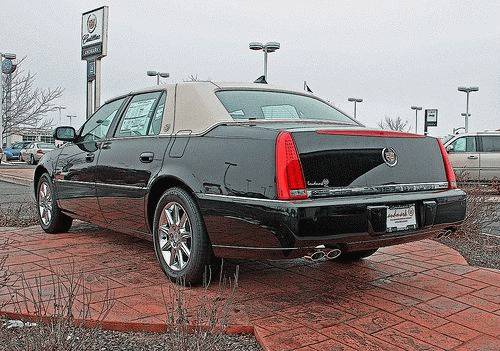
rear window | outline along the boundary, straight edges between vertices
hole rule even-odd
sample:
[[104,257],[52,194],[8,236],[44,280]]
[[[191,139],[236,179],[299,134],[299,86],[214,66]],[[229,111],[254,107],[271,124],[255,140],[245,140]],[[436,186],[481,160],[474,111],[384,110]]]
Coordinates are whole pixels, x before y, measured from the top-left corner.
[[322,120],[355,124],[357,123],[340,111],[316,98],[298,94],[282,92],[268,91],[242,90],[223,90],[215,93],[221,102],[233,119],[238,120],[264,119],[267,120],[298,120],[302,119],[317,120]]
[[43,143],[39,143],[38,146],[39,148],[46,149],[54,149],[55,147],[55,145],[53,144]]

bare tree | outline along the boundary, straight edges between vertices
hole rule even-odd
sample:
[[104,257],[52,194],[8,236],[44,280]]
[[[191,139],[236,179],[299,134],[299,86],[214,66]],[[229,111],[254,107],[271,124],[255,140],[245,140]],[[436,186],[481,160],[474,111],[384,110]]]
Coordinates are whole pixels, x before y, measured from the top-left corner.
[[378,123],[378,126],[382,129],[392,130],[397,131],[408,132],[411,128],[408,121],[406,120],[402,120],[402,118],[398,116],[397,118],[392,118],[388,116],[385,116],[383,120]]
[[190,74],[186,79],[185,77],[184,82],[194,82],[201,81],[198,77],[198,75],[196,74]]
[[9,89],[7,84],[8,76],[3,77],[4,95],[0,98],[4,106],[2,119],[3,127],[3,131],[2,140],[15,133],[22,133],[33,128],[46,129],[50,128],[52,124],[51,120],[46,119],[46,114],[56,110],[55,100],[62,96],[63,89],[59,87],[43,89],[36,87],[36,75],[27,70],[27,72],[22,69],[22,65],[26,58],[24,58],[18,62],[18,68],[12,75]]

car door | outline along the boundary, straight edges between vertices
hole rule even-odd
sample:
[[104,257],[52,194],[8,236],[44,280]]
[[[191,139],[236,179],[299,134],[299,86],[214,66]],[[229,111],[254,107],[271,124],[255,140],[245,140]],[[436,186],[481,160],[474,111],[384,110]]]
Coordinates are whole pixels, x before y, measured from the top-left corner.
[[480,154],[480,179],[486,181],[490,181],[496,179],[500,179],[500,135],[494,135],[490,136],[480,136],[481,151]]
[[99,153],[99,147],[107,132],[111,125],[113,120],[118,113],[125,99],[123,98],[105,104],[83,125],[74,143],[67,143],[62,146],[57,160],[54,174],[55,186],[58,200],[58,204],[61,208],[82,218],[89,219],[93,222],[98,223],[105,222],[100,210],[97,199],[95,183],[97,162]]
[[457,176],[458,177],[465,180],[479,180],[479,153],[477,147],[477,140],[475,136],[463,136],[454,140],[448,147],[449,159],[454,169]]
[[122,231],[134,233],[148,233],[145,207],[148,185],[150,181],[159,171],[162,165],[165,151],[168,145],[169,139],[158,136],[161,128],[165,110],[167,91],[156,91],[136,95],[131,98],[115,129],[114,133],[103,142],[98,163],[98,178],[96,183],[99,202],[103,214],[109,225]]

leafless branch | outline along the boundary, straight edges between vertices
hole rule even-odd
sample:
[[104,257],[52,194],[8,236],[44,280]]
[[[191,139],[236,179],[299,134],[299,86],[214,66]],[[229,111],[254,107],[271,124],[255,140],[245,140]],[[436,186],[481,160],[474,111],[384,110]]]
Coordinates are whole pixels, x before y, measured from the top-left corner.
[[383,120],[378,123],[378,126],[382,129],[398,131],[407,132],[410,130],[409,122],[406,120],[402,120],[402,118],[400,117],[392,118],[388,116],[385,116]]
[[[1,99],[4,104],[2,123],[4,128],[2,137],[5,138],[15,133],[22,133],[33,128],[46,129],[50,128],[53,121],[46,118],[46,114],[57,110],[56,108],[55,101],[62,96],[63,90],[61,87],[43,89],[36,87],[36,75],[29,71],[25,71],[22,66],[26,58],[22,58],[17,64],[18,68],[12,75],[11,80],[10,89],[3,89],[3,95]],[[3,84],[6,88],[8,77],[3,75]],[[7,101],[7,97],[10,91],[10,102]]]

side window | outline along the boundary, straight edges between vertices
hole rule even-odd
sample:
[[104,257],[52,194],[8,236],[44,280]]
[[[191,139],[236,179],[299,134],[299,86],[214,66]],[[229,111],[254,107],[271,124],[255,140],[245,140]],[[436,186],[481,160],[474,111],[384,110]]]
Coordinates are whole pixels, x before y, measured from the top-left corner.
[[162,92],[152,92],[143,94],[135,95],[130,102],[118,126],[115,136],[119,137],[136,136],[143,136],[147,135],[149,125],[158,99]]
[[80,136],[85,142],[102,140],[105,137],[114,118],[122,104],[125,98],[115,100],[104,105],[86,122],[81,131]]
[[500,152],[500,136],[482,136],[482,141],[483,151],[486,152]]
[[160,132],[162,124],[165,106],[166,98],[166,93],[163,93],[162,97],[161,97],[154,114],[151,123],[148,135],[158,135]]
[[456,140],[452,143],[453,147],[453,152],[459,153],[462,152],[476,152],[476,138],[474,137],[461,137]]

